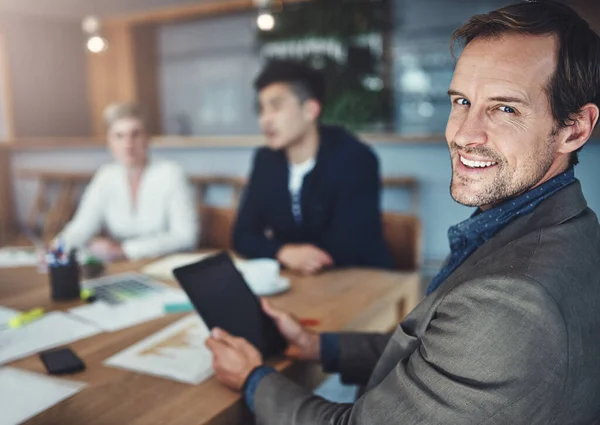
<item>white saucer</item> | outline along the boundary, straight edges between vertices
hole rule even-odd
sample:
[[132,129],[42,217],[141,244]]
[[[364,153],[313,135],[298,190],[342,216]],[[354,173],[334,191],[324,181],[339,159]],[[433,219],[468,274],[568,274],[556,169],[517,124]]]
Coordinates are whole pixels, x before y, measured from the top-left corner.
[[268,285],[264,285],[263,287],[258,288],[252,287],[254,286],[249,285],[252,291],[258,296],[270,296],[282,293],[288,291],[291,285],[288,278],[279,276],[279,278],[275,280],[272,284]]

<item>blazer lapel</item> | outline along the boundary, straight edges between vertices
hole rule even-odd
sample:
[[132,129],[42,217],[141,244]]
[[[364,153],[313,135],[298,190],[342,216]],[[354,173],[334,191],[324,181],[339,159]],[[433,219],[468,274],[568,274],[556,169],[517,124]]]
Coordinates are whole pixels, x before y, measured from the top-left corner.
[[524,216],[517,218],[480,247],[459,266],[434,293],[438,292],[440,288],[448,287],[466,273],[476,266],[478,262],[515,240],[533,231],[562,223],[582,213],[588,206],[582,192],[580,182],[576,181],[542,202],[533,212]]

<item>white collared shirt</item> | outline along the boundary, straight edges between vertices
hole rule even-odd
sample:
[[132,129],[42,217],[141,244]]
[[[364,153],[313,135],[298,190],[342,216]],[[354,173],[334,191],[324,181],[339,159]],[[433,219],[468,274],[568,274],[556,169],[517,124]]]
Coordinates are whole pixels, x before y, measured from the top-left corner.
[[305,176],[312,171],[316,163],[315,158],[311,158],[301,163],[289,165],[289,180],[288,187],[291,195],[292,205],[292,213],[297,224],[302,222],[301,199],[301,192]]
[[126,168],[118,163],[113,163],[102,166],[96,173],[82,196],[79,207],[72,221],[68,224],[60,235],[67,248],[82,248],[104,228],[111,238],[122,243],[122,247],[128,259],[138,259],[158,256],[174,252],[193,250],[197,245],[199,234],[199,227],[195,197],[183,169],[174,162],[159,160],[154,160],[149,162],[143,171],[137,192],[137,199],[134,206]]

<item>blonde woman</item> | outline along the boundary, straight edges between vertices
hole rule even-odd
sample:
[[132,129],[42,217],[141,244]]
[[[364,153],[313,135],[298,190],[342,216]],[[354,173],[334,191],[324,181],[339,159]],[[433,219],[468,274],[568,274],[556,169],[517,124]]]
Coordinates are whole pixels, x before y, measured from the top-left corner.
[[[195,200],[186,175],[180,166],[172,162],[150,158],[148,150],[149,136],[139,107],[133,103],[119,103],[108,106],[104,114],[108,136],[108,146],[115,161],[100,168],[85,191],[73,220],[68,224],[58,238],[69,248],[87,248],[93,255],[109,261],[154,257],[174,252],[192,250],[196,245],[199,235],[199,227]],[[102,230],[107,237],[97,237]]]

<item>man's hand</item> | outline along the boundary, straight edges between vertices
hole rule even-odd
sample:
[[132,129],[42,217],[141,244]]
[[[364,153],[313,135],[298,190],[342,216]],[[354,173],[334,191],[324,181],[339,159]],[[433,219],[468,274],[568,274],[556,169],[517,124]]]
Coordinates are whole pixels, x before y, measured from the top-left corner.
[[223,330],[215,327],[211,332],[211,336],[207,340],[206,344],[213,354],[213,367],[215,371],[215,376],[221,383],[234,390],[240,391],[252,370],[259,366],[263,363],[260,352],[245,339],[233,336]]
[[307,244],[297,245],[289,244],[283,246],[278,252],[276,256],[278,261],[290,269],[307,275],[314,274],[320,271],[325,267],[333,265],[333,260],[329,254],[313,245]]
[[90,252],[96,257],[104,261],[118,261],[126,259],[126,256],[120,244],[108,238],[96,238],[90,243],[89,248]]
[[307,360],[318,361],[320,358],[320,338],[319,334],[308,330],[303,327],[298,320],[289,313],[273,308],[266,300],[262,299],[261,302],[264,312],[274,320],[280,332],[290,344],[286,354],[290,357],[296,358],[302,360]]

